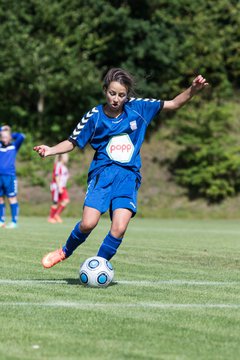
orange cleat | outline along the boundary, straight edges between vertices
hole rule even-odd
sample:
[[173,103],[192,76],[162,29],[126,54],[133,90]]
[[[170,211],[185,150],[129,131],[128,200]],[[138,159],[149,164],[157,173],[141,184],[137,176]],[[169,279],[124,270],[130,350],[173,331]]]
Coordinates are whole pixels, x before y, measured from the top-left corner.
[[49,217],[47,221],[50,223],[55,224],[57,222],[53,217]]
[[42,266],[43,264],[44,268],[50,268],[57,264],[58,263],[66,259],[66,255],[62,249],[58,249],[54,251],[49,253],[43,257],[42,262]]
[[62,223],[63,221],[59,215],[57,213],[54,217],[54,220],[59,223]]

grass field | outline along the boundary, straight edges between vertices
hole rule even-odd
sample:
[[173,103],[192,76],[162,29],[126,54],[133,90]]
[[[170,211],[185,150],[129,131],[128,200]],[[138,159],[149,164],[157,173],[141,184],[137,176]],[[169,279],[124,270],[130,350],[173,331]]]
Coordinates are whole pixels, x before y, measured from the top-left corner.
[[43,360],[80,359],[147,359],[183,360],[188,359],[240,359],[240,263],[239,259],[240,247],[240,221],[214,221],[133,219],[124,242],[112,262],[115,269],[115,283],[106,289],[96,289],[84,288],[78,284],[78,269],[82,261],[95,254],[109,226],[109,220],[103,219],[85,244],[75,252],[71,258],[51,269],[43,270],[40,261],[43,255],[64,243],[76,220],[70,218],[60,225],[47,224],[45,218],[20,218],[20,227],[15,230],[0,229],[1,265],[0,285],[1,289],[1,334],[0,359],[39,359]]

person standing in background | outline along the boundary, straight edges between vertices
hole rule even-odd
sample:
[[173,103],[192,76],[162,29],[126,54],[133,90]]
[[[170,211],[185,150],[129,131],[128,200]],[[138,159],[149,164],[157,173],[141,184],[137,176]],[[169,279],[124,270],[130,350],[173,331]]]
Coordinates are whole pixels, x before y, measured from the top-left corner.
[[[12,133],[10,126],[6,125],[0,127],[0,228],[4,228],[13,229],[17,227],[18,218],[19,212],[19,206],[17,198],[17,189],[16,164],[16,157],[19,150],[25,138],[25,136],[21,133]],[[5,223],[5,212],[6,208],[5,201],[5,197],[7,197],[10,205],[12,220],[7,226]]]
[[52,203],[48,220],[49,223],[62,223],[62,219],[61,219],[60,215],[69,203],[70,202],[68,192],[66,187],[69,176],[69,172],[67,167],[68,159],[68,154],[60,154],[55,157],[54,168],[53,167],[52,179],[50,187],[52,196]]

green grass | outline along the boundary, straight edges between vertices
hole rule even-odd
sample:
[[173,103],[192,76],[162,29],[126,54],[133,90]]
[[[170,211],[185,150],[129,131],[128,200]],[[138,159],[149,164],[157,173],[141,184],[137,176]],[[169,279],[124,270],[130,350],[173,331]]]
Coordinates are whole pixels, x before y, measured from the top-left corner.
[[105,289],[96,289],[84,288],[78,284],[78,269],[82,261],[95,254],[109,226],[109,220],[103,219],[85,244],[75,252],[71,258],[51,269],[44,270],[39,262],[45,253],[54,249],[64,243],[76,220],[68,217],[63,224],[53,225],[46,223],[46,218],[20,218],[20,227],[15,230],[0,229],[1,269],[0,283],[1,291],[1,333],[0,358],[4,360],[21,359],[59,360],[64,359],[137,359],[164,359],[168,360],[205,359],[240,359],[239,325],[240,315],[240,282],[239,278],[240,222],[232,220],[225,221],[221,220],[163,220],[133,219],[123,244],[112,262],[115,269],[115,284]]

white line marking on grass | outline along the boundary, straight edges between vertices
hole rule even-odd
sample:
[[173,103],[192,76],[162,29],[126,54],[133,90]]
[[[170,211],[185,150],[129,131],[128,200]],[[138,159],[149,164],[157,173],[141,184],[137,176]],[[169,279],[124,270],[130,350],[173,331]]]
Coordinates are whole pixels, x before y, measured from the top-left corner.
[[[240,282],[236,281],[218,281],[184,280],[155,280],[157,281],[151,280],[116,280],[115,283],[118,284],[128,285],[141,286],[151,286],[172,285],[183,286],[187,285],[192,286],[239,286]],[[0,279],[0,285],[8,285],[27,286],[50,285],[61,284],[65,285],[72,284],[65,280],[20,280],[4,279]],[[77,282],[77,279],[72,279],[72,280]]]
[[229,282],[209,281],[205,281],[185,280],[167,280],[151,281],[141,280],[137,281],[133,280],[127,281],[129,280],[119,280],[121,281],[116,281],[117,283],[122,284],[130,285],[149,286],[170,285],[176,285],[180,286],[184,285],[197,286],[231,286],[240,285],[240,282]]
[[28,280],[18,280],[4,279],[0,279],[0,285],[23,285],[21,286],[29,285],[36,285],[61,284],[67,284],[69,283],[65,280]]
[[72,302],[57,301],[53,302],[40,302],[36,303],[32,302],[0,302],[0,306],[29,307],[31,306],[36,307],[47,307],[58,308],[60,307],[78,309],[97,309],[108,310],[112,308],[143,308],[166,309],[180,310],[182,309],[186,310],[191,309],[240,309],[240,304],[198,304],[200,303],[192,304],[166,303],[151,303],[145,302],[133,303],[100,303],[78,302]]

